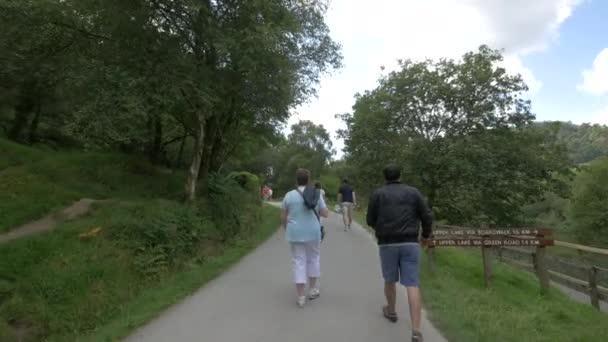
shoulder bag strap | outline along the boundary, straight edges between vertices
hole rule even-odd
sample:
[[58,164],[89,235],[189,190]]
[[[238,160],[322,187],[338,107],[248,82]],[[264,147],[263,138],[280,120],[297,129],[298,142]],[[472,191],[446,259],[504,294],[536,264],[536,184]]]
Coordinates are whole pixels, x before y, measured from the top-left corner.
[[[320,223],[320,217],[316,210],[313,208],[312,210],[315,215],[319,221]],[[305,198],[303,193],[297,188],[295,190],[301,195],[304,201],[305,201]]]

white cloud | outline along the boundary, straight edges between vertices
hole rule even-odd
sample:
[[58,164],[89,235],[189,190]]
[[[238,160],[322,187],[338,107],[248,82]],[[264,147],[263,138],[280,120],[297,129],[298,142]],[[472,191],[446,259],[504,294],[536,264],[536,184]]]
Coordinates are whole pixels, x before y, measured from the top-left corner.
[[472,4],[482,12],[487,20],[486,24],[493,34],[493,45],[510,53],[525,53],[545,48],[550,41],[557,38],[559,26],[572,14],[574,8],[583,2],[582,0],[468,0],[468,3]]
[[513,73],[520,74],[528,86],[530,94],[534,94],[538,92],[542,86],[542,82],[535,77],[531,69],[523,65],[520,57],[516,55],[507,55],[504,59],[502,66],[506,69]]
[[604,125],[608,125],[608,106],[606,106],[606,107],[593,113],[590,122],[592,123],[596,123]]
[[[353,95],[375,87],[377,79],[381,75],[380,66],[386,66],[388,71],[397,67],[396,59],[451,58],[459,58],[463,53],[476,49],[481,43],[505,50],[504,66],[511,72],[520,73],[529,86],[531,95],[543,85],[522,62],[520,56],[543,48],[557,36],[559,25],[571,15],[572,11],[582,0],[377,0],[372,2],[365,0],[333,0],[326,19],[334,38],[343,45],[345,67],[337,74],[322,80],[318,98],[296,110],[299,115],[292,117],[291,124],[301,118],[324,124],[328,130],[333,131],[342,127],[342,123],[332,117],[337,113],[349,112],[354,102]],[[343,144],[337,140],[338,150]]]
[[598,96],[608,93],[608,48],[605,48],[597,55],[591,68],[583,71],[583,83],[577,86],[578,89]]

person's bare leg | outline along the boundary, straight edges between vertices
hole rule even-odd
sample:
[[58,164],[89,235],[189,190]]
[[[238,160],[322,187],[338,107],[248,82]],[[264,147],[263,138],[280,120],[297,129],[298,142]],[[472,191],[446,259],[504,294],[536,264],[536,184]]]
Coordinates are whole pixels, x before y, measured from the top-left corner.
[[317,282],[318,278],[314,277],[309,277],[309,288],[312,289],[317,287]]
[[407,291],[409,307],[412,327],[414,331],[420,332],[421,318],[421,308],[422,308],[420,291],[418,287],[406,287]]
[[392,282],[385,282],[385,284],[384,291],[387,303],[387,306],[389,313],[395,313],[396,311],[396,283]]
[[300,283],[296,284],[296,289],[298,297],[306,296],[305,295],[305,290],[306,284],[298,284]]
[[350,205],[348,209],[348,227],[350,228],[352,223],[353,209],[353,205]]

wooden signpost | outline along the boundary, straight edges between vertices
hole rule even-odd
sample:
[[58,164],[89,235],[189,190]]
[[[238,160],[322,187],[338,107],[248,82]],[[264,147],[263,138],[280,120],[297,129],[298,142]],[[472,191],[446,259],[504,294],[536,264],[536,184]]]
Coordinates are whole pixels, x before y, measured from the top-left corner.
[[482,255],[484,271],[484,281],[486,288],[490,283],[492,275],[490,253],[490,249],[493,247],[511,246],[536,247],[534,255],[534,267],[540,282],[542,292],[545,292],[549,287],[549,274],[545,259],[545,247],[554,245],[553,234],[552,230],[548,229],[473,229],[451,226],[437,226],[433,233],[433,238],[424,241],[424,245],[428,247],[429,255],[431,258],[431,267],[434,267],[432,260],[433,249],[437,247],[478,247],[482,249]]

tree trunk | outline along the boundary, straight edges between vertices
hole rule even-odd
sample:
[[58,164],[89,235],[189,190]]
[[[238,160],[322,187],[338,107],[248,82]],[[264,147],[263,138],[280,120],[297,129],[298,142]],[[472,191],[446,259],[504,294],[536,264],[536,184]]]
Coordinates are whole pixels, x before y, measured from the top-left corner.
[[160,115],[156,114],[152,117],[153,123],[153,139],[150,145],[149,157],[151,162],[155,164],[159,163],[160,159],[161,159],[162,145],[163,130],[162,129],[162,120]]
[[214,145],[211,153],[210,162],[210,170],[213,172],[218,172],[221,168],[222,165],[225,160],[226,155],[223,153],[222,146],[223,145],[221,139],[218,137],[214,143]]
[[35,115],[30,125],[29,130],[29,135],[28,140],[30,144],[37,142],[37,128],[38,128],[41,116],[41,102],[42,101],[38,100],[36,106],[36,110]]
[[195,142],[193,152],[193,156],[190,167],[189,169],[185,187],[186,201],[192,203],[196,198],[196,187],[202,159],[205,146],[205,121],[200,114],[198,116],[199,126],[196,133]]
[[199,174],[199,179],[206,179],[209,174],[211,161],[212,159],[213,147],[216,139],[218,127],[217,122],[213,121],[216,119],[211,119],[206,126],[205,141],[205,145],[202,157],[202,163],[201,168]]
[[35,110],[36,103],[32,95],[36,90],[36,83],[30,80],[21,87],[18,98],[18,102],[15,108],[15,116],[7,137],[15,142],[21,140],[23,132],[27,126],[32,112]]
[[14,141],[20,140],[23,131],[27,124],[29,117],[29,112],[22,112],[16,111],[12,126],[8,134],[8,138]]
[[188,136],[186,135],[184,135],[181,139],[180,147],[179,150],[175,163],[174,168],[177,168],[182,166],[183,164],[183,153],[185,145],[186,140]]

